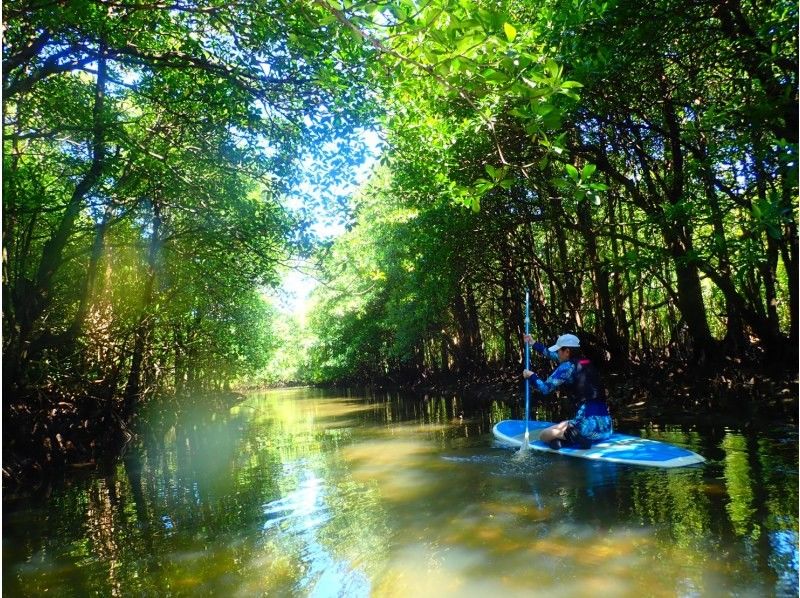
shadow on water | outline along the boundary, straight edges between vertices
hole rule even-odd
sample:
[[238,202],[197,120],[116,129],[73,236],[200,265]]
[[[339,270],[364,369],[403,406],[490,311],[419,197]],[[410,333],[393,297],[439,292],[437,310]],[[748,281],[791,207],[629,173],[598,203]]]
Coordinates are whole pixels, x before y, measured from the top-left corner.
[[532,593],[644,595],[798,595],[797,430],[758,435],[712,424],[627,423],[627,432],[690,448],[709,458],[704,466],[665,470],[602,463],[531,451],[525,454],[494,444],[492,423],[513,416],[505,404],[465,406],[457,397],[428,397],[420,401],[401,396],[302,389],[256,394],[234,408],[219,410],[198,405],[180,416],[164,413],[152,418],[142,435],[143,441],[109,472],[97,472],[52,488],[49,494],[4,502],[3,591],[12,596],[142,595],[433,596],[526,596]]

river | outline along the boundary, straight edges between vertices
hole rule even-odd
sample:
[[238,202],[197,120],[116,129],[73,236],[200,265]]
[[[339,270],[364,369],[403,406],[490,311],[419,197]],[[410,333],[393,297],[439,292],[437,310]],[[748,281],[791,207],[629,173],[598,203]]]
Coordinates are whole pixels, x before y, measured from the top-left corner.
[[120,461],[106,470],[80,472],[31,496],[3,495],[3,594],[9,596],[393,596],[670,596],[798,596],[798,446],[796,425],[775,426],[761,434],[710,423],[627,422],[621,431],[675,443],[705,455],[707,464],[670,470],[614,465],[534,452],[520,455],[493,442],[492,423],[513,416],[507,404],[467,405],[457,397],[403,398],[398,395],[294,389],[252,394],[232,408],[197,407],[178,417],[150,417],[141,446],[131,447]]

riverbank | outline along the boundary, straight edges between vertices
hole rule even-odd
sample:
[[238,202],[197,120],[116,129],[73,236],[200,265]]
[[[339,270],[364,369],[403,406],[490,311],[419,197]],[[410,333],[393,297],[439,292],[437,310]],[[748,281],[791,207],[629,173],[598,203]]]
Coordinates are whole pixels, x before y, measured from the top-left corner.
[[[797,369],[791,371],[766,364],[760,359],[727,358],[711,370],[688,366],[683,359],[655,358],[649,361],[630,364],[620,371],[601,366],[598,370],[608,391],[609,401],[616,417],[635,419],[668,416],[673,418],[722,416],[740,420],[754,417],[797,422],[800,391]],[[524,384],[519,367],[470,369],[463,376],[453,373],[394,376],[378,381],[370,381],[351,379],[316,385],[321,388],[369,387],[374,390],[405,392],[417,396],[456,395],[472,405],[496,401],[515,402],[524,398]],[[248,391],[307,386],[300,382],[271,386],[267,388],[250,386],[242,390]],[[545,377],[550,370],[539,364],[536,373]],[[546,398],[547,403],[557,403],[557,398]]]
[[[130,443],[137,441],[137,421],[147,418],[146,411],[178,413],[184,409],[202,404],[223,411],[245,398],[239,391],[191,395],[166,396],[150,401],[129,420],[125,420],[108,403],[88,396],[66,402],[62,397],[38,395],[35,401],[7,401],[4,406],[3,487],[36,487],[52,476],[113,464]],[[613,372],[601,367],[614,417],[621,421],[668,417],[674,419],[724,418],[733,422],[748,422],[755,419],[796,425],[798,418],[798,378],[796,372],[769,371],[760,363],[729,360],[712,375],[705,375],[701,370],[688,368],[680,361],[657,360],[630,366],[623,371]],[[518,368],[473,370],[466,375],[427,375],[416,379],[388,380],[370,385],[373,389],[390,391],[399,390],[419,397],[457,395],[467,404],[487,404],[496,400],[515,405],[524,399],[524,385]],[[551,397],[545,400],[551,410],[566,417],[570,406],[559,404],[558,399]],[[364,382],[350,381],[352,386],[363,386]]]
[[54,475],[69,475],[69,472],[112,466],[130,444],[139,438],[138,430],[141,420],[146,419],[154,412],[161,416],[166,412],[177,414],[188,406],[201,406],[205,409],[226,410],[245,398],[240,392],[222,391],[213,393],[204,392],[188,395],[165,395],[149,399],[138,407],[130,417],[123,416],[122,401],[84,394],[78,396],[55,393],[36,392],[16,399],[4,397],[3,414],[3,460],[2,464],[3,488],[36,488]]
[[[710,375],[688,367],[683,362],[663,360],[629,366],[626,370],[617,372],[601,371],[615,417],[635,419],[666,416],[677,418],[715,416],[722,414],[726,417],[744,419],[755,417],[794,422],[798,421],[798,372],[768,371],[758,364],[732,359]],[[422,379],[397,385],[392,384],[381,387],[398,387],[421,395],[458,394],[468,401],[487,402],[499,399],[509,401],[522,400],[525,388],[518,368],[487,371],[476,375],[454,376],[429,376]]]

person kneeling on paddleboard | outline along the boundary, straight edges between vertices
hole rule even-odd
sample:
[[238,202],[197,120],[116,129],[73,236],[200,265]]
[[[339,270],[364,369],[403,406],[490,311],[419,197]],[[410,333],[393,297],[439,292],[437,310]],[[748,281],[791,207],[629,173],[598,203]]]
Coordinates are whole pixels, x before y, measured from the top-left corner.
[[532,345],[533,350],[547,358],[560,363],[546,380],[542,380],[532,371],[524,369],[523,376],[533,382],[536,390],[547,396],[558,388],[563,388],[579,406],[576,414],[573,418],[544,429],[540,435],[540,440],[549,444],[552,449],[559,450],[563,443],[588,450],[592,443],[610,437],[613,433],[611,417],[607,407],[605,391],[594,368],[589,360],[582,357],[579,338],[572,334],[564,334],[559,337],[554,345],[548,348],[540,342],[534,342],[530,335],[524,335],[525,342]]

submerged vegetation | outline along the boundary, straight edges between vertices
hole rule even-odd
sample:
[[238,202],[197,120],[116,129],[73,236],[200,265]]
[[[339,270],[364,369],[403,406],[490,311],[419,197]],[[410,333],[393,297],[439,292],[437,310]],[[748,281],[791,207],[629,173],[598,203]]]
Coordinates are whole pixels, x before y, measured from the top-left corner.
[[[534,334],[547,340],[566,329],[580,333],[620,369],[666,357],[709,374],[732,360],[796,374],[798,338],[797,163],[797,5],[789,2],[659,2],[546,0],[540,2],[457,0],[371,2],[191,1],[170,5],[89,0],[40,5],[12,0],[4,4],[3,303],[4,475],[12,477],[19,466],[94,459],[105,441],[123,442],[137,407],[157,393],[223,389],[236,382],[408,381],[438,376],[468,376],[517,366],[524,291],[531,290]],[[370,179],[349,199],[347,232],[331,241],[317,244],[309,227],[314,212],[331,207],[332,189],[361,158],[363,129],[378,130],[383,145]],[[307,323],[293,323],[262,297],[296,256],[312,257],[320,280]],[[322,188],[298,210],[288,207],[303,178]]]

